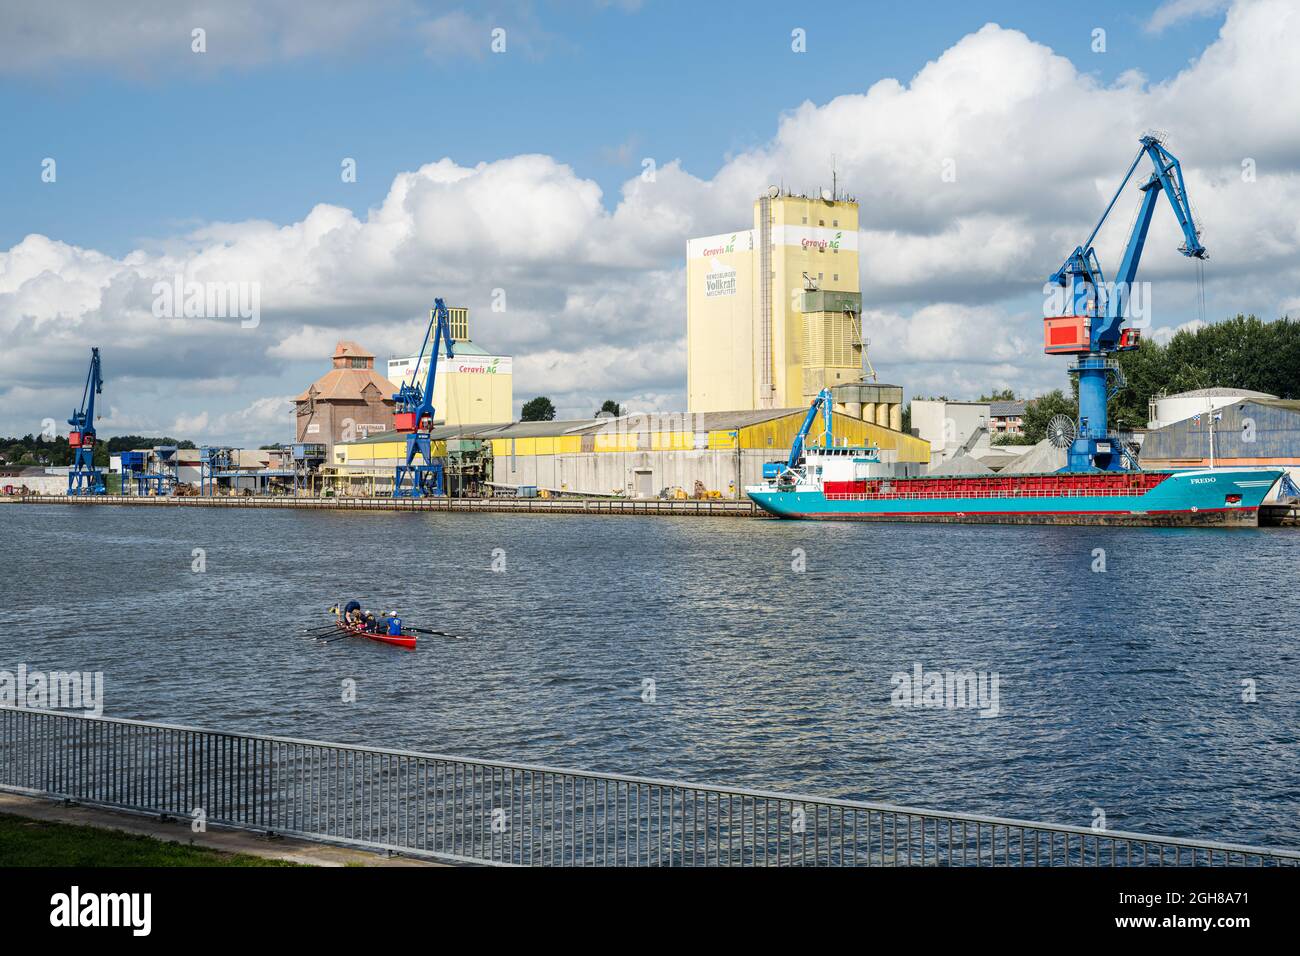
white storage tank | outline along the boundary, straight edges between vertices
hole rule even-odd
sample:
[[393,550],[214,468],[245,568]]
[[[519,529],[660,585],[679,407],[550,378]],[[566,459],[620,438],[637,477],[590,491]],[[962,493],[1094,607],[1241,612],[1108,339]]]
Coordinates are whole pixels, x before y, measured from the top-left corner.
[[1150,400],[1148,429],[1155,429],[1170,424],[1190,419],[1197,415],[1230,405],[1245,399],[1275,399],[1279,396],[1250,390],[1218,387],[1212,387],[1168,395],[1157,395]]

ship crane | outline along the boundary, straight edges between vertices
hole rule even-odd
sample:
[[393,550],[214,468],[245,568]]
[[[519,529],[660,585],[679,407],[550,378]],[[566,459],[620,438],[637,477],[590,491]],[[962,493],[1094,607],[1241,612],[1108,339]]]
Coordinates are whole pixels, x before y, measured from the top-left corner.
[[67,495],[72,496],[100,495],[107,494],[103,473],[96,469],[93,461],[96,442],[95,417],[95,396],[102,393],[101,361],[98,348],[92,348],[91,360],[80,406],[67,421],[70,426],[69,445],[73,452],[73,460],[69,469]]
[[816,420],[817,415],[820,410],[823,416],[823,448],[833,447],[833,397],[830,389],[822,389],[813,400],[801,425],[793,439],[790,454],[786,462],[768,462],[763,465],[763,479],[775,479],[794,471],[803,457],[806,439]]
[[822,389],[812,402],[804,420],[792,443],[791,451],[787,464],[787,471],[795,468],[803,454],[805,440],[815,421],[819,409],[823,412],[824,426],[823,448],[830,448],[833,444],[833,399],[830,389]]
[[[1045,318],[1044,345],[1047,354],[1079,356],[1069,372],[1078,376],[1079,413],[1065,471],[1126,470],[1126,456],[1119,440],[1108,432],[1107,401],[1126,384],[1115,354],[1138,347],[1140,336],[1138,329],[1122,327],[1133,304],[1134,280],[1160,194],[1166,196],[1185,237],[1179,250],[1182,254],[1202,261],[1208,257],[1190,208],[1180,163],[1163,145],[1160,135],[1149,134],[1140,138],[1141,145],[1120,185],[1087,240],[1075,249],[1048,281],[1066,290],[1068,314]],[[1092,244],[1145,155],[1155,168],[1140,188],[1143,196],[1122,260],[1112,283],[1106,283]]]
[[[441,496],[443,492],[443,463],[433,458],[431,433],[434,420],[433,393],[438,361],[445,343],[446,358],[454,358],[454,342],[451,336],[448,310],[442,298],[436,298],[419,356],[414,367],[410,381],[402,384],[399,391],[393,395],[396,405],[394,418],[396,431],[406,436],[406,463],[395,467],[393,497],[412,497]],[[427,372],[421,375],[426,351],[429,355]]]

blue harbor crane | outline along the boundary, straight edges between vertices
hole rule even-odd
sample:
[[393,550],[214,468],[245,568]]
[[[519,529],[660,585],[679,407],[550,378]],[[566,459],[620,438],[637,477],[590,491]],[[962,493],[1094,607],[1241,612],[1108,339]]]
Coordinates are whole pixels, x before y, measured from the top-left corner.
[[[406,463],[395,468],[393,496],[418,498],[443,495],[443,462],[433,458],[431,433],[434,420],[433,393],[438,361],[444,345],[447,358],[454,358],[454,342],[451,335],[448,310],[443,299],[436,298],[419,356],[413,369],[410,382],[404,382],[394,397],[396,404],[394,418],[396,431],[406,435]],[[426,351],[429,357],[427,373],[421,373]]]
[[103,473],[96,469],[93,462],[96,440],[96,433],[94,423],[95,396],[102,393],[101,361],[98,348],[92,348],[91,360],[80,406],[67,421],[70,426],[69,445],[73,452],[73,460],[69,470],[67,496],[106,495],[106,486]]
[[[1044,343],[1045,353],[1079,356],[1070,373],[1078,376],[1079,413],[1073,436],[1065,435],[1061,442],[1069,441],[1067,472],[1120,471],[1136,466],[1130,455],[1126,455],[1119,439],[1108,432],[1107,401],[1126,384],[1115,354],[1139,347],[1140,333],[1136,328],[1121,328],[1133,307],[1134,281],[1160,194],[1166,196],[1185,237],[1179,250],[1182,254],[1202,261],[1208,257],[1190,207],[1179,161],[1165,148],[1159,135],[1149,134],[1140,138],[1141,145],[1125,176],[1088,239],[1071,253],[1062,266],[1050,277],[1048,282],[1067,289],[1069,314],[1045,318]],[[1112,283],[1106,283],[1092,244],[1144,156],[1148,157],[1155,169],[1141,186],[1142,200],[1120,265]]]

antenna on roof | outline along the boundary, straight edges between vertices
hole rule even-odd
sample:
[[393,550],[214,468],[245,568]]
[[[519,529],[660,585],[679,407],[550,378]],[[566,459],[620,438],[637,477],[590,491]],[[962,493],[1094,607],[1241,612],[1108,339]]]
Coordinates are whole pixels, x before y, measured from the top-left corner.
[[833,201],[838,199],[837,186],[837,173],[835,161],[835,154],[832,154],[831,160],[832,170],[832,199]]

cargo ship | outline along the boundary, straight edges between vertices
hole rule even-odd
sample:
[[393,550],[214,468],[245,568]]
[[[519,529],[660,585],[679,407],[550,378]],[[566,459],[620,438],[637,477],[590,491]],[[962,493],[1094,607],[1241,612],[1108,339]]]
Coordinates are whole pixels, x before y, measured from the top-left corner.
[[[833,390],[824,388],[813,401],[787,461],[764,464],[764,484],[746,488],[749,497],[768,513],[791,518],[1077,524],[1257,526],[1261,502],[1285,473],[1281,468],[1254,467],[1142,470],[1135,454],[1108,427],[1108,403],[1127,383],[1117,355],[1140,347],[1141,330],[1124,324],[1136,309],[1130,302],[1140,260],[1159,198],[1166,197],[1183,233],[1182,255],[1202,261],[1208,256],[1189,203],[1179,161],[1165,147],[1159,134],[1141,136],[1139,151],[1093,231],[1047,280],[1062,314],[1044,315],[1044,352],[1075,358],[1069,373],[1077,379],[1078,417],[1058,416],[1047,425],[1048,438],[1066,453],[1066,467],[1053,473],[946,477],[905,475],[881,460],[877,449],[836,447],[832,433]],[[1139,185],[1142,198],[1117,275],[1106,281],[1092,243],[1145,156],[1153,170]],[[826,426],[821,446],[803,454],[804,439],[821,409]],[[1209,444],[1213,463],[1213,421]]]
[[950,477],[895,477],[883,475],[878,451],[872,447],[810,448],[793,468],[783,464],[764,484],[746,488],[747,495],[762,509],[781,518],[979,523],[1170,526],[1257,526],[1260,503],[1284,474],[1282,469],[1239,467],[1146,471],[1104,471]]

